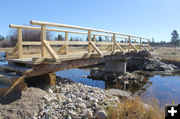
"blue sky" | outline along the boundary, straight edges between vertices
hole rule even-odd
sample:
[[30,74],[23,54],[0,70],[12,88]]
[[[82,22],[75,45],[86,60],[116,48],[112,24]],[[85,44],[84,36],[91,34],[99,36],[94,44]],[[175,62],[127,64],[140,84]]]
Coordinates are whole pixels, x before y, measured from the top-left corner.
[[171,32],[175,29],[180,33],[180,0],[0,0],[0,34],[5,36],[10,32],[9,24],[17,24],[21,25],[30,23],[30,20],[34,20],[51,22],[67,24],[94,28],[113,31],[123,33],[141,36],[149,38],[155,37],[155,41],[170,41],[171,36]]

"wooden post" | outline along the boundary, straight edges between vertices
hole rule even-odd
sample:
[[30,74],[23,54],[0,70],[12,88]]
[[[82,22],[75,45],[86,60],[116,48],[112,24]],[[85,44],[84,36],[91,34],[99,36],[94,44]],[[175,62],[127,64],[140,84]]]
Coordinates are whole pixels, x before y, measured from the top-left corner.
[[43,41],[46,41],[46,26],[45,25],[41,25],[41,56],[44,57],[46,56],[46,49]]
[[[68,54],[68,44],[66,42],[65,49],[65,54]],[[65,32],[65,41],[68,42],[68,32]]]
[[115,43],[116,41],[115,37],[116,37],[114,33],[112,39],[113,44],[112,47],[112,51],[115,51],[116,49]]
[[142,49],[142,38],[140,38],[140,52]]
[[91,46],[91,42],[90,44],[91,38],[91,32],[92,31],[88,30],[88,42],[89,40],[88,47],[88,53],[91,53],[91,48],[92,50]]
[[150,49],[150,43],[148,38],[148,49]]
[[131,41],[130,36],[128,36],[128,44],[129,42],[128,48],[128,52],[130,52],[130,48],[131,46],[130,43],[131,43],[130,39]]
[[22,29],[20,28],[18,28],[18,58],[22,58],[23,57],[22,44]]
[[126,42],[125,47],[125,52],[127,49],[127,39],[125,37],[125,44]]
[[96,40],[96,35],[94,33],[93,38],[94,43]]
[[[93,41],[96,42],[96,35],[94,33],[93,37]],[[93,48],[92,52],[96,51],[94,50]]]

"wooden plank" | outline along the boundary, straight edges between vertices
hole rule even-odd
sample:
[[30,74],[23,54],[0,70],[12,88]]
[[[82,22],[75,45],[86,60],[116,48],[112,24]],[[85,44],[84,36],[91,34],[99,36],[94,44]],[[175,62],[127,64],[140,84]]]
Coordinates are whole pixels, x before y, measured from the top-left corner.
[[15,47],[13,49],[12,54],[13,54],[17,53],[18,47],[18,43],[16,43]]
[[91,53],[92,49],[90,44],[91,40],[91,32],[92,31],[88,30],[88,43],[89,41],[88,46],[88,53]]
[[22,44],[22,29],[19,28],[18,31],[18,56],[19,58],[23,58]]
[[137,53],[137,50],[135,46],[134,45],[133,46],[131,42],[130,45]]
[[141,45],[145,50],[149,50],[144,46],[146,45],[141,44]]
[[32,58],[23,58],[21,59],[8,59],[8,62],[20,63],[25,64],[32,64]]
[[65,44],[74,45],[88,45],[88,42],[86,41],[49,41],[49,44],[52,45],[67,45]]
[[90,43],[96,51],[100,56],[103,56],[102,52],[100,51],[92,41],[90,41]]
[[22,45],[26,46],[27,45],[32,45],[35,46],[33,45],[37,46],[36,45],[40,46],[41,44],[41,42],[39,41],[24,41],[23,40]]
[[[31,24],[40,25],[45,25],[55,27],[59,27],[73,29],[84,30],[89,31],[100,32],[104,33],[113,34],[124,36],[128,36],[126,37],[130,36],[134,38],[141,38],[143,37],[139,37],[131,35],[121,33],[109,31],[96,29],[83,27],[70,25],[62,24],[55,23],[45,22],[31,20],[30,22]],[[147,38],[142,38],[145,39]]]
[[130,46],[131,40],[130,41],[131,37],[129,35],[128,37],[128,44],[129,42],[128,47],[128,52],[130,52],[130,50],[131,44]]
[[[31,72],[26,73],[25,76],[25,77],[29,77],[41,75],[46,74],[51,72],[62,71],[60,70],[65,70],[69,69],[74,68],[85,66],[97,64],[104,62],[106,61],[104,60],[120,60],[118,61],[122,60],[124,60],[122,61],[127,60],[128,57],[132,57],[130,56],[135,54],[131,53],[129,54],[115,55],[111,55],[103,57],[95,58],[90,57],[88,58],[83,58],[72,60],[62,61],[61,63],[57,64],[45,64],[35,65],[33,71]],[[50,67],[52,68],[49,68]]]
[[113,34],[112,41],[113,42],[112,47],[112,51],[115,51],[116,49],[114,42],[115,44],[116,40],[116,38],[115,40],[116,36],[117,35]]
[[41,55],[42,57],[46,57],[46,47],[44,41],[46,41],[46,26],[45,25],[41,25]]
[[2,65],[0,66],[0,70],[14,71],[18,73],[22,73],[21,74],[28,72],[32,70],[32,68],[24,67],[17,66],[13,65],[5,64],[6,65]]
[[[50,45],[67,45],[65,44],[74,45],[88,45],[88,42],[86,41],[48,41]],[[41,45],[41,42],[39,42],[31,41],[33,42],[29,41],[24,41],[23,40],[22,45]],[[94,42],[96,45],[111,45],[114,43],[110,42],[96,42],[98,41]],[[124,46],[128,44],[129,43],[120,42],[116,42],[120,45],[124,45]],[[135,45],[141,45],[138,43],[131,43]],[[143,45],[147,45],[149,44],[145,44]]]
[[19,77],[18,75],[13,75],[8,73],[0,72],[0,83],[7,85],[9,85],[9,87],[12,83],[13,79],[15,79]]
[[124,53],[125,53],[125,52],[122,47],[115,42],[115,44],[118,48],[119,49]]
[[62,52],[65,48],[67,46],[64,45],[62,46],[61,47],[58,51],[58,53],[62,54]]
[[59,59],[59,58],[56,53],[51,47],[48,42],[48,41],[43,40],[43,43],[45,47],[46,47],[50,54],[54,59]]
[[140,37],[140,52],[142,49],[142,39]]
[[24,81],[24,77],[19,77],[13,84],[5,93],[3,96],[5,96],[13,90],[17,85],[23,81]]
[[[68,44],[65,44],[65,54],[68,54]],[[68,32],[65,32],[65,40],[67,43],[68,39]]]

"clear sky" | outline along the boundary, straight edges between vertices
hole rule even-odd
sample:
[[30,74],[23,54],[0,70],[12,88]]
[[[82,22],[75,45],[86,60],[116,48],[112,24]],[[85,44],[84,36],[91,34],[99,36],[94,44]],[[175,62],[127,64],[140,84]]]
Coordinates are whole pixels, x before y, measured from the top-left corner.
[[180,33],[180,0],[0,0],[0,34],[6,36],[10,29],[8,24],[16,24],[20,25],[29,24],[31,20],[35,20],[42,21],[59,23],[73,25],[88,27],[99,29],[108,30],[123,33],[151,38],[154,37],[156,41],[170,41],[171,36],[171,32],[175,29]]

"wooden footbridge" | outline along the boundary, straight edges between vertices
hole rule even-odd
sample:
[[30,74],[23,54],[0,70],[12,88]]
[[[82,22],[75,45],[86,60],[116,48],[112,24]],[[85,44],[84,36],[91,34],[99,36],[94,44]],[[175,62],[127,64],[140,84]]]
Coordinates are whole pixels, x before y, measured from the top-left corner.
[[[54,84],[55,77],[54,72],[58,71],[63,70],[85,66],[92,65],[104,62],[107,60],[125,60],[133,54],[143,50],[153,50],[149,43],[149,39],[141,37],[124,34],[115,32],[102,30],[83,27],[61,24],[45,22],[35,21],[31,21],[30,23],[37,26],[33,26],[9,25],[9,27],[17,29],[17,43],[12,52],[7,54],[8,59],[8,64],[0,66],[0,82],[8,85],[11,87],[0,89],[0,95],[6,95],[10,92],[17,90],[22,90],[27,86],[24,82],[26,78],[39,76],[44,80],[46,80],[42,78],[48,78],[50,85]],[[41,41],[27,41],[23,39],[23,29],[30,30],[41,30],[41,38],[40,36]],[[51,32],[49,31],[56,32],[60,32],[65,33],[65,37],[63,41],[47,40],[47,32]],[[69,39],[73,34],[84,35],[88,37],[79,41],[73,41]],[[96,39],[99,36],[104,37],[109,39],[105,41]],[[52,28],[54,27],[59,27],[58,28]]]

